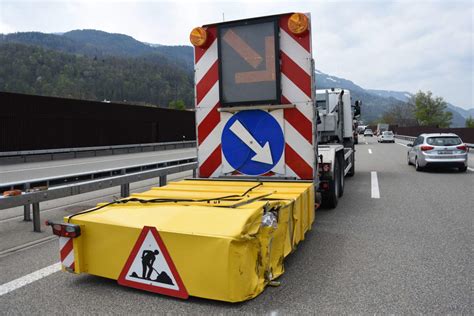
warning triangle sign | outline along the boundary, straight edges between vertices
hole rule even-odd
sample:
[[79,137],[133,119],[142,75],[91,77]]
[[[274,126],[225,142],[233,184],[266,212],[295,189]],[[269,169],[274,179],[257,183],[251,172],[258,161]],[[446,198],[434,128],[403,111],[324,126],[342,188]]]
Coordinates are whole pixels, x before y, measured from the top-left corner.
[[189,295],[167,250],[156,228],[154,227],[145,226],[142,231],[118,279],[118,283],[122,285],[152,292],[176,297],[180,298],[187,299]]

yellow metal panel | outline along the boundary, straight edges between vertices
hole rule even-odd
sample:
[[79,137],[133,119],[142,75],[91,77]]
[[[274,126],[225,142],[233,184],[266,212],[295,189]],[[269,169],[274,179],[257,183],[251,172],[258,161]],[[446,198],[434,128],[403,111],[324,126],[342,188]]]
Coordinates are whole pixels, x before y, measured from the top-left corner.
[[[189,294],[195,296],[232,302],[243,301],[254,297],[261,293],[270,280],[277,278],[284,272],[283,260],[304,237],[305,232],[309,230],[314,219],[314,189],[312,183],[264,182],[244,196],[219,201],[199,202],[189,201],[142,204],[138,202],[111,205],[95,211],[74,217],[70,222],[81,225],[82,233],[75,243],[76,258],[80,258],[75,272],[83,272],[117,280],[143,227],[148,226],[156,227]],[[169,198],[184,200],[215,198],[231,195],[240,195],[259,182],[185,180],[137,194],[131,196],[145,200]],[[262,225],[262,215],[271,210],[277,215],[278,221],[276,228]]]

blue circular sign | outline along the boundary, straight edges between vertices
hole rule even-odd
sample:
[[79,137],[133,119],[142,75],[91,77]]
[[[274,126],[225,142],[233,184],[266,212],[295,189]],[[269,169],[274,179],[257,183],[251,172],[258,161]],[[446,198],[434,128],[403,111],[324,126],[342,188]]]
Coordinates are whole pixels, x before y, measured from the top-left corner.
[[266,112],[261,110],[246,110],[234,114],[228,121],[223,129],[221,142],[223,153],[226,159],[233,168],[246,175],[261,175],[271,170],[278,162],[283,154],[284,146],[284,137],[283,132],[280,126],[273,116]]

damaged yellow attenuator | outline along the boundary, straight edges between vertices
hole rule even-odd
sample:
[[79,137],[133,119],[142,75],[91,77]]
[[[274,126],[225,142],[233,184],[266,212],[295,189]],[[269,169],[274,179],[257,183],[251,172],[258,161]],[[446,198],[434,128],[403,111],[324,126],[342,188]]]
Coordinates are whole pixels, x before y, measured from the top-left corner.
[[[130,202],[123,204],[114,204],[92,212],[73,217],[70,222],[81,226],[82,235],[74,239],[75,273],[86,273],[112,279],[118,278],[144,226],[156,227],[188,292],[192,296],[231,302],[248,300],[260,294],[268,283],[281,275],[284,271],[283,260],[304,237],[314,221],[314,187],[312,182],[265,182],[261,183],[252,181],[184,180],[130,196],[139,199],[177,199],[183,202],[148,203]],[[220,197],[240,195],[252,187],[256,187],[243,196],[220,199]],[[204,202],[193,202],[199,199],[217,199]]]

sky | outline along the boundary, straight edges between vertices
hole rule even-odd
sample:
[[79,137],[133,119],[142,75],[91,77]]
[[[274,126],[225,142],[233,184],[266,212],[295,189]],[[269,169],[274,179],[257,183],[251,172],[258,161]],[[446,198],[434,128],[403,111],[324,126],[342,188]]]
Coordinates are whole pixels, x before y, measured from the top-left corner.
[[311,12],[313,41],[312,45],[316,68],[325,73],[351,80],[364,88],[414,92],[431,90],[436,96],[442,96],[446,101],[463,108],[474,108],[473,86],[474,40],[474,0],[449,0],[443,1],[411,0],[390,1],[378,0],[350,1],[246,1],[159,1],[151,0],[123,1],[101,0],[50,1],[0,0],[0,33],[38,31],[47,33],[64,32],[75,29],[96,29],[108,32],[127,34],[140,41],[170,45],[189,45],[189,33],[193,27],[211,23],[288,12]]

